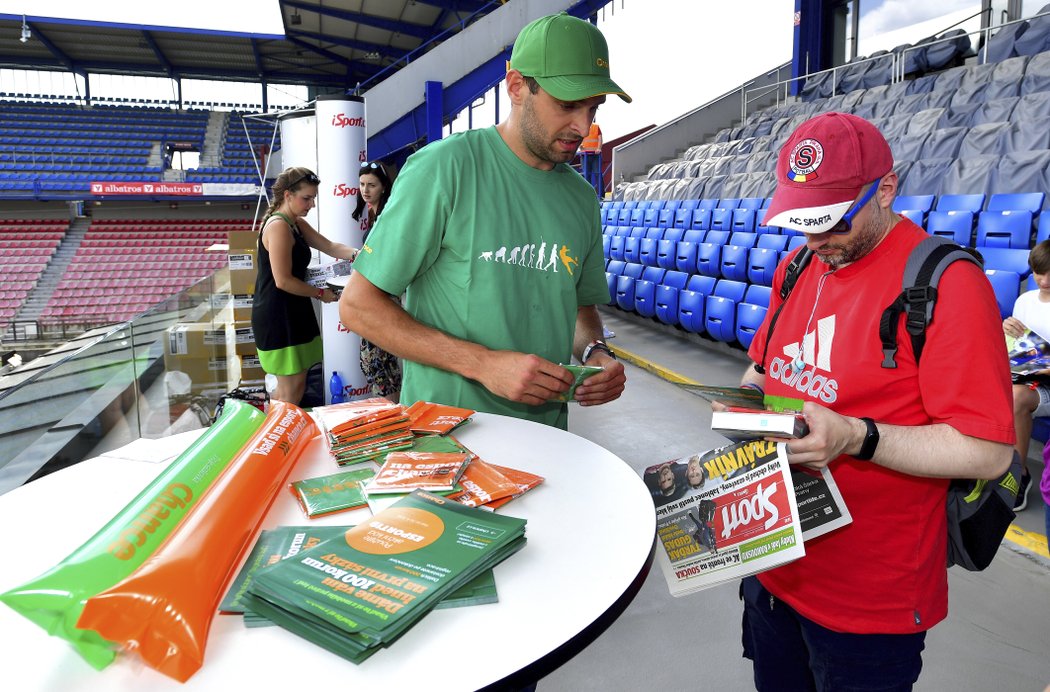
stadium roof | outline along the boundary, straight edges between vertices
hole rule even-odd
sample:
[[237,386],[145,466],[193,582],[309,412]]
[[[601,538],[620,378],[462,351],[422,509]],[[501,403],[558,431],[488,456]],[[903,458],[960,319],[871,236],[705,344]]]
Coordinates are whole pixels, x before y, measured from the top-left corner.
[[24,17],[31,34],[30,40],[21,41],[23,15],[0,14],[0,68],[88,73],[307,85],[323,90],[352,88],[386,70],[384,77],[420,52],[428,49],[504,3],[497,0],[385,0],[376,3],[359,0],[279,0],[286,35],[265,35],[30,16]]

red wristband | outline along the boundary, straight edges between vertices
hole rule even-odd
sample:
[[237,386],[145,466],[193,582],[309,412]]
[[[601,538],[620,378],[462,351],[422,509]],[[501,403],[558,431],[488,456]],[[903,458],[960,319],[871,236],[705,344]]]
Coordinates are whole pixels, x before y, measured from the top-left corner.
[[324,288],[319,288],[316,297],[319,301],[323,299],[324,292]]

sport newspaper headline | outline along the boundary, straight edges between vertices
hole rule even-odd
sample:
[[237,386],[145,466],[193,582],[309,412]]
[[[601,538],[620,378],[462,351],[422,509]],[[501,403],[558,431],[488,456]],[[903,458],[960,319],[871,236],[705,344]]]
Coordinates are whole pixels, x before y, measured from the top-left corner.
[[662,504],[658,492],[653,495],[657,513],[657,535],[664,550],[657,550],[657,557],[672,595],[679,596],[765,570],[801,557],[805,554],[801,526],[790,470],[782,444],[761,440],[737,443],[651,467],[647,474],[668,464],[699,465],[705,476],[701,485],[690,488],[678,499]]

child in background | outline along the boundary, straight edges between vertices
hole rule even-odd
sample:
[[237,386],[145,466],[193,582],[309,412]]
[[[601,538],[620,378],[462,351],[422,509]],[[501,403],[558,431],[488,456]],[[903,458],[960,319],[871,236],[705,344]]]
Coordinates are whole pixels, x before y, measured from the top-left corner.
[[[1050,239],[1039,243],[1031,250],[1028,261],[1038,288],[1021,294],[1015,302],[1012,315],[1004,320],[1003,329],[1008,336],[1019,338],[1030,330],[1050,342]],[[1020,512],[1026,508],[1028,495],[1032,484],[1032,478],[1026,464],[1033,425],[1032,417],[1050,415],[1050,387],[1040,384],[1026,383],[1013,385],[1014,417],[1016,440],[1015,447],[1024,463],[1023,471],[1014,510]]]

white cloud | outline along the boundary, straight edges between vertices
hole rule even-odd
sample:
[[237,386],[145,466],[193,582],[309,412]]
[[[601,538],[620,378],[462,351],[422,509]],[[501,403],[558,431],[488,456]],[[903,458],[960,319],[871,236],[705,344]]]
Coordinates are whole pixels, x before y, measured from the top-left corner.
[[918,2],[914,0],[886,0],[874,8],[861,14],[859,31],[861,36],[875,36],[942,16],[959,10],[970,9],[975,13],[980,11],[981,3],[974,0],[940,0],[936,2]]

